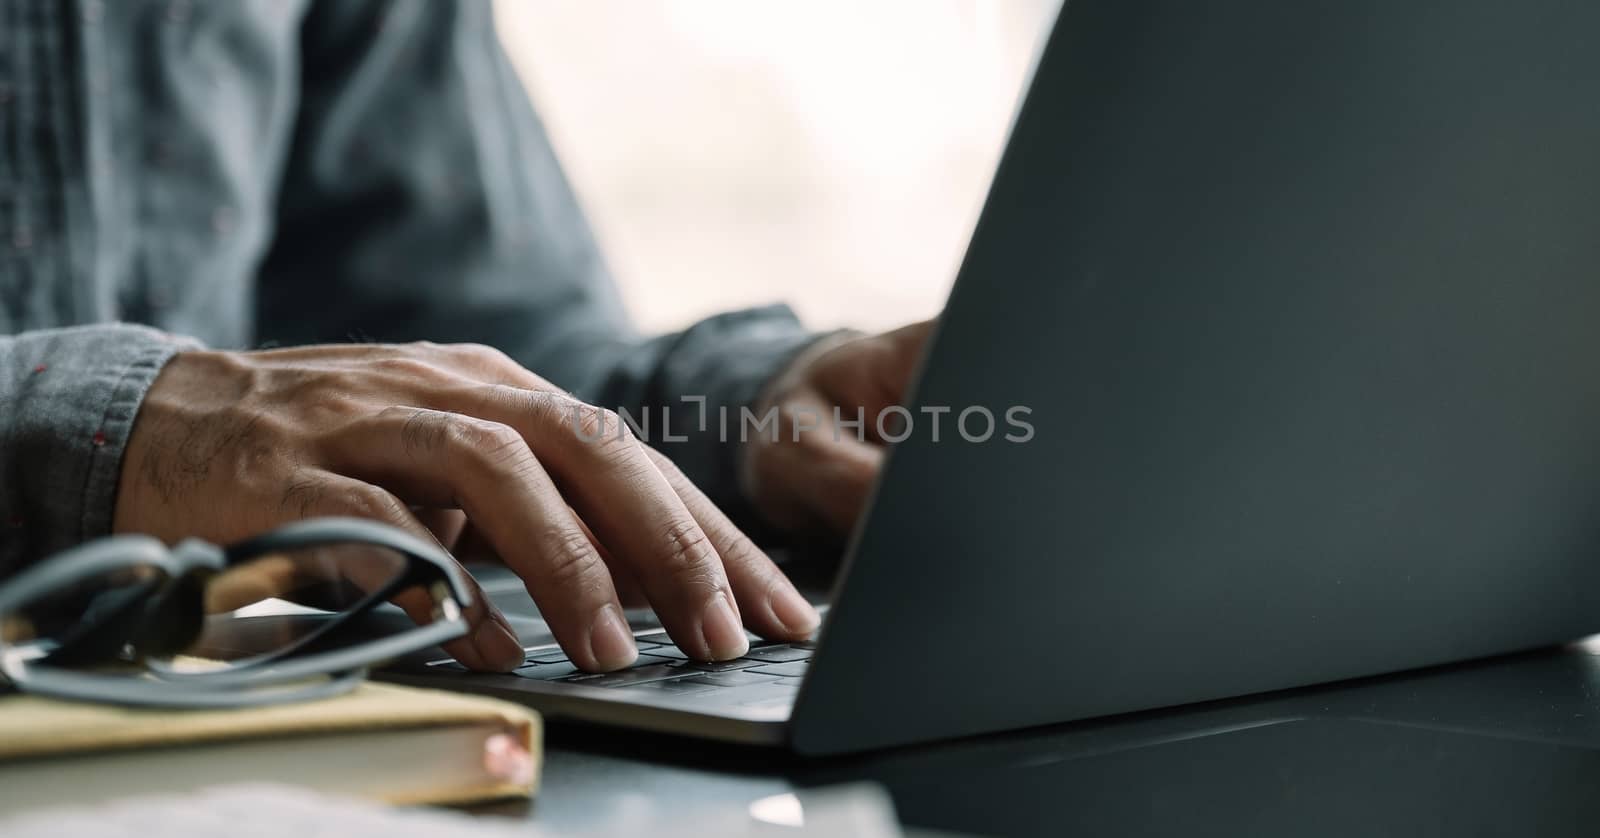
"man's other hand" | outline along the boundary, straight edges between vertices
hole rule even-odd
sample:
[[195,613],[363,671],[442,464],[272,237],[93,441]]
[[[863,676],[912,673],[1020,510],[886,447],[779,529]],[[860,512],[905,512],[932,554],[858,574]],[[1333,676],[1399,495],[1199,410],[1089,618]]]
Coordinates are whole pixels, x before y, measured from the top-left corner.
[[751,435],[744,453],[744,486],[759,511],[773,524],[792,532],[821,528],[839,537],[848,533],[861,513],[883,458],[885,438],[903,433],[894,407],[900,405],[934,321],[924,321],[879,335],[846,334],[823,340],[803,353],[773,381],[757,414],[763,416],[774,406],[778,411],[777,432]]
[[[676,644],[691,656],[712,661],[737,657],[749,648],[742,626],[770,639],[793,640],[810,635],[819,619],[778,568],[664,457],[629,434],[615,414],[583,404],[494,350],[477,345],[323,346],[256,352],[185,352],[169,361],[146,396],[124,455],[114,521],[115,531],[148,533],[172,541],[192,535],[224,544],[299,518],[337,514],[377,519],[433,540],[425,520],[449,520],[464,512],[473,533],[519,574],[569,658],[587,670],[610,670],[629,665],[637,655],[618,596],[648,600]],[[473,630],[446,648],[471,668],[504,670],[522,663],[521,643],[479,591],[469,617]],[[461,536],[459,523],[444,540]]]

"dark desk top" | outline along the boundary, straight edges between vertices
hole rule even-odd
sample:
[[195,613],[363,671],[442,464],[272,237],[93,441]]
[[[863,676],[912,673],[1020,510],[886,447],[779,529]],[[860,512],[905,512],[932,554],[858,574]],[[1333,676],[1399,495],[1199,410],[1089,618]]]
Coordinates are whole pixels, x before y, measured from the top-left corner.
[[1145,713],[841,759],[805,760],[777,751],[738,748],[549,722],[544,783],[537,803],[518,814],[563,834],[579,835],[705,815],[730,816],[758,798],[822,784],[871,779],[888,788],[906,824],[946,830],[1006,834],[1453,834],[1468,826],[1478,834],[1594,833],[1600,811],[1600,642],[1331,686]]

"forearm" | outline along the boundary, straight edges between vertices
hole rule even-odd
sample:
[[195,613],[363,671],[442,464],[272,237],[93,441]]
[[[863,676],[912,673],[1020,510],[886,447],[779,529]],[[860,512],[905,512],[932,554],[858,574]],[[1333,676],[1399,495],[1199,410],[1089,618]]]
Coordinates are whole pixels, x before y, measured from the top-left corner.
[[166,361],[189,343],[153,329],[128,325],[101,325],[0,336],[0,577],[13,571],[22,564],[110,530],[122,453],[142,398]]

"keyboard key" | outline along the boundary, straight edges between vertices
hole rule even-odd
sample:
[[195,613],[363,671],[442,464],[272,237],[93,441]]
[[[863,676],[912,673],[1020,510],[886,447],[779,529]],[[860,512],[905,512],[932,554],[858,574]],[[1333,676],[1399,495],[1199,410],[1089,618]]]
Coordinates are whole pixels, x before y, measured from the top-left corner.
[[676,662],[666,657],[656,654],[655,648],[642,652],[638,655],[634,663],[630,665],[627,669],[620,671],[626,671],[651,665],[664,664],[671,664]]
[[724,672],[758,666],[762,662],[753,660],[737,659],[737,660],[717,662],[708,662],[690,661],[683,665],[686,669],[694,669],[705,672]]
[[704,673],[685,679],[686,683],[702,683],[717,687],[734,687],[781,681],[779,676],[756,674],[748,670],[736,670],[727,672],[713,673]]
[[605,687],[609,688],[626,686],[653,681],[690,677],[690,673],[681,668],[668,665],[664,663],[659,663],[615,672],[599,674],[589,673],[578,674],[562,679],[566,683],[578,683],[587,686]]
[[530,663],[537,663],[541,664],[550,663],[557,663],[569,661],[566,653],[559,649],[552,649],[530,654],[526,660]]
[[[511,674],[521,677],[537,680],[555,680],[577,675],[603,675],[609,673],[585,673],[569,661],[563,660],[557,662],[528,664],[516,670]],[[667,663],[667,659],[641,654],[633,666],[634,668]]]
[[655,691],[673,694],[686,694],[701,693],[720,689],[717,685],[702,683],[698,677],[690,677],[673,680],[660,680],[628,685],[622,688],[629,691]]
[[433,671],[440,671],[445,670],[449,671],[464,672],[470,671],[468,668],[456,661],[447,659],[448,660],[432,661],[426,665]]
[[529,664],[515,670],[510,674],[520,677],[536,680],[554,680],[571,675],[580,671],[577,667],[569,662],[541,664]]
[[788,678],[798,678],[804,676],[808,668],[806,661],[794,661],[792,662],[770,664],[754,667],[750,671],[754,673],[776,675]]
[[648,648],[648,653],[655,656],[680,660],[687,660],[688,656],[674,646],[666,645],[660,645]]
[[744,657],[748,659],[776,663],[809,660],[812,653],[808,650],[795,648],[789,645],[773,645],[751,649]]

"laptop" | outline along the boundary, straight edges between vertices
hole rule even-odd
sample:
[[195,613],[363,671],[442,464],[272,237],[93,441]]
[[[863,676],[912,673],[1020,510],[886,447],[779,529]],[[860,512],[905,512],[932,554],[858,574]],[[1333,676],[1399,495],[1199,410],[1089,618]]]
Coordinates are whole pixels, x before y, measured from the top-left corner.
[[[917,378],[907,438],[892,448],[812,643],[753,645],[746,659],[720,664],[691,663],[649,622],[639,624],[640,663],[618,674],[580,674],[551,642],[529,650],[528,664],[511,674],[474,674],[434,654],[397,662],[382,678],[516,699],[557,717],[833,754],[1205,701],[1542,647],[1600,631],[1600,106],[1600,5],[1563,0],[1411,2],[1384,0],[1071,0],[1046,38],[957,280]],[[514,579],[490,595],[531,608]],[[1015,408],[1031,430],[1025,435],[1004,422]],[[988,437],[981,409],[1000,421]]]

